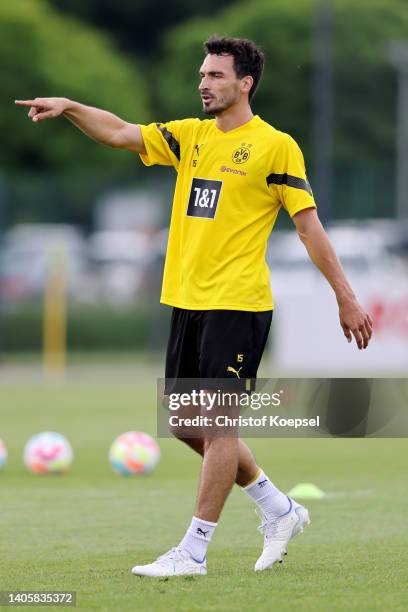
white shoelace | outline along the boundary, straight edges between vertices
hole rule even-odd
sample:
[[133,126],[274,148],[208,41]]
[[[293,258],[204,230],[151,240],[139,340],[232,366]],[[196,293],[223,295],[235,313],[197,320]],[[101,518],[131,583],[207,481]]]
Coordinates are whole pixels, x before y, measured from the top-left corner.
[[286,528],[286,519],[288,515],[283,517],[279,517],[274,519],[268,519],[266,515],[261,511],[255,508],[255,512],[261,521],[261,525],[258,527],[258,531],[265,537],[265,540],[268,540],[277,535]]
[[165,565],[169,560],[176,561],[181,561],[185,560],[186,556],[186,552],[181,549],[176,547],[174,547],[159,557],[158,558],[156,562],[157,562],[162,565]]

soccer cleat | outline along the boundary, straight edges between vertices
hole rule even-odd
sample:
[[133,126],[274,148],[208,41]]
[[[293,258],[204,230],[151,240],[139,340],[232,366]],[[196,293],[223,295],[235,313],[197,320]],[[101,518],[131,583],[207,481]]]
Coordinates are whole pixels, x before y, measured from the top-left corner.
[[197,561],[191,557],[187,551],[179,548],[173,548],[150,564],[138,566],[134,566],[131,571],[135,575],[150,577],[165,577],[187,575],[207,575],[206,558],[201,562]]
[[255,565],[255,571],[260,571],[268,569],[278,562],[282,562],[282,558],[286,553],[287,546],[290,540],[299,533],[303,532],[304,524],[310,524],[310,520],[308,510],[293,500],[289,498],[290,507],[287,513],[274,519],[267,519],[265,515],[261,515],[262,522],[258,529],[264,536],[264,547],[261,555]]

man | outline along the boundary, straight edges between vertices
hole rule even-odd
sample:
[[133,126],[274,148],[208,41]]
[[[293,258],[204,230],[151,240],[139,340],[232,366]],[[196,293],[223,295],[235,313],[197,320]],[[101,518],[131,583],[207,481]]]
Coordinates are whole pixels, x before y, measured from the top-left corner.
[[[63,115],[90,137],[104,144],[138,153],[145,165],[173,165],[178,172],[164,275],[161,302],[174,307],[166,361],[166,379],[193,378],[210,379],[255,378],[271,324],[273,305],[268,268],[265,261],[267,240],[282,205],[290,215],[311,258],[333,288],[339,307],[340,324],[349,343],[353,334],[359,349],[366,348],[371,337],[372,320],[358,303],[317,215],[315,202],[306,175],[302,153],[293,139],[252,114],[250,104],[260,81],[264,64],[263,53],[249,40],[214,37],[205,42],[206,55],[200,70],[199,90],[205,114],[214,115],[216,119],[192,119],[142,126],[128,123],[107,112],[61,98],[39,98],[15,103],[30,107],[28,115],[35,122]],[[266,570],[281,561],[289,541],[310,521],[307,510],[281,492],[257,465],[247,445],[235,437],[214,437],[201,439],[184,439],[203,459],[195,516],[179,545],[152,563],[132,568],[134,574],[145,576],[166,576],[207,573],[206,552],[223,506],[235,481],[258,506],[262,516],[261,530],[264,534],[264,547],[254,570]]]

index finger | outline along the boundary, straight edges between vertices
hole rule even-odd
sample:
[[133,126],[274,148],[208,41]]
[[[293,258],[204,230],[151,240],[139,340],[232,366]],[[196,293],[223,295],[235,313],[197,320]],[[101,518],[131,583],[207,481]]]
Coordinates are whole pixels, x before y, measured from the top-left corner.
[[372,336],[372,326],[368,320],[366,319],[364,323],[365,328],[367,333],[370,339]]
[[361,331],[357,328],[352,329],[352,331],[355,338],[357,345],[360,350],[363,348],[363,337]]
[[34,100],[15,100],[15,104],[19,106],[33,106],[37,107],[42,105],[37,101],[37,102]]
[[367,348],[371,335],[367,330],[364,324],[362,324],[359,328],[359,330],[362,336],[363,342],[363,347],[364,349]]

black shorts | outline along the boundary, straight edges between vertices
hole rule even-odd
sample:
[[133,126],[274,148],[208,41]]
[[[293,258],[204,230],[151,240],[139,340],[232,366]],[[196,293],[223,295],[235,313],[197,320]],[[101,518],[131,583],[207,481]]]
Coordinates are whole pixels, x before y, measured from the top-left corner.
[[174,384],[169,380],[180,379],[255,379],[266,343],[272,319],[272,311],[257,312],[225,310],[190,310],[173,308],[171,327],[166,356],[166,393],[174,392]]

